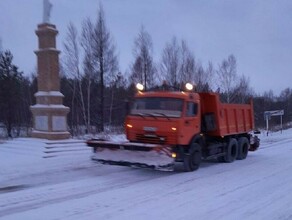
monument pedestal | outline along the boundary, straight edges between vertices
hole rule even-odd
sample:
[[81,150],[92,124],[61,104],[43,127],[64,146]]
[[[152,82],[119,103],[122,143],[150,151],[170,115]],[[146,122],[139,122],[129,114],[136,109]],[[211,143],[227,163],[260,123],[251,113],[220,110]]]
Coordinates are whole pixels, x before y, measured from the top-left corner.
[[67,127],[67,115],[69,112],[69,107],[63,106],[63,95],[60,91],[59,66],[59,58],[58,56],[60,52],[56,48],[56,36],[58,32],[56,29],[55,25],[45,23],[39,25],[36,31],[39,41],[39,50],[35,52],[37,56],[38,70],[38,74],[37,78],[38,84],[38,91],[35,95],[36,99],[36,104],[30,107],[33,117],[34,128],[32,132],[32,137],[41,138],[52,140],[59,139],[66,139],[70,137]]
[[[63,96],[60,92],[56,91],[44,92],[42,91],[35,94],[38,104],[31,106],[31,110],[34,117],[34,128],[32,132],[32,137],[38,138],[42,138],[51,140],[60,139],[66,139],[70,137],[70,133],[67,130],[67,117],[66,117],[69,112],[69,108],[61,104],[57,100],[62,100]],[[42,102],[42,100],[46,100],[50,102],[50,104]],[[51,104],[55,98],[55,104]]]

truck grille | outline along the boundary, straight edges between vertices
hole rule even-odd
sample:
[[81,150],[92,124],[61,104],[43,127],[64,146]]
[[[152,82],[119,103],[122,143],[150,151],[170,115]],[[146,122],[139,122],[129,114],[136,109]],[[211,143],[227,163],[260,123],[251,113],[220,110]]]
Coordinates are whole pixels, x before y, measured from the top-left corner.
[[136,140],[143,143],[159,144],[163,144],[167,143],[167,140],[165,136],[161,136],[149,135],[140,134],[136,134]]

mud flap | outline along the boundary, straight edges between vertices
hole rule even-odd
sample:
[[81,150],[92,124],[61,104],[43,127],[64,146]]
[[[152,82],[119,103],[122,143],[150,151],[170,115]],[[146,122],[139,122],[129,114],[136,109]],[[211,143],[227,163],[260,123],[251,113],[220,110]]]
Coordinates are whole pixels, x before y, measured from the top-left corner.
[[260,144],[260,139],[256,136],[252,137],[251,136],[250,145],[249,151],[255,151],[259,148]]

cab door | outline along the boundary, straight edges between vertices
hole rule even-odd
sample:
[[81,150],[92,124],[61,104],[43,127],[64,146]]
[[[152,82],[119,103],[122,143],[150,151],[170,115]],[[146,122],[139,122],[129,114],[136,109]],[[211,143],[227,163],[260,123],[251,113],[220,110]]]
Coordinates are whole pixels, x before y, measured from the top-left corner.
[[200,133],[200,123],[201,123],[200,119],[199,102],[195,101],[187,101],[186,103],[186,107],[183,124],[184,129],[183,130],[183,139],[184,144],[189,144],[193,136]]

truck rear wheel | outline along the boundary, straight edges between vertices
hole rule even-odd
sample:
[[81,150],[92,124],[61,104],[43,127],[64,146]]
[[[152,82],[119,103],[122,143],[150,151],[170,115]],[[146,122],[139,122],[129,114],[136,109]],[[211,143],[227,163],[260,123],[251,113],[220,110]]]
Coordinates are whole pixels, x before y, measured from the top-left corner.
[[237,159],[240,160],[246,159],[247,155],[248,155],[249,143],[248,139],[245,137],[241,137],[238,142],[238,154]]
[[192,143],[189,150],[188,154],[185,154],[184,157],[184,165],[185,171],[190,172],[190,171],[194,171],[198,169],[200,165],[201,161],[202,154],[201,150],[201,146],[200,145],[196,143]]
[[236,139],[232,138],[231,138],[228,144],[226,151],[226,155],[224,157],[224,161],[228,163],[230,163],[234,161],[237,157],[238,153],[238,144]]

